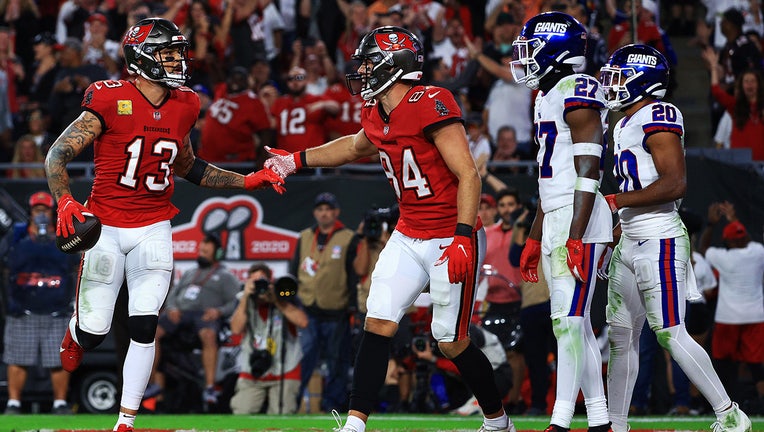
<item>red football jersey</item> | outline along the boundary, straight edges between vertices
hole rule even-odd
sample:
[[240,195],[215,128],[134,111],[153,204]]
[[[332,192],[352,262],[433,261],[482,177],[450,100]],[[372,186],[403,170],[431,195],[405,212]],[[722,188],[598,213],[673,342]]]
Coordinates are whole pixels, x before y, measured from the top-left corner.
[[325,121],[328,116],[324,110],[316,110],[309,112],[308,107],[315,102],[325,100],[325,97],[305,94],[297,99],[290,95],[285,95],[277,98],[271,107],[271,112],[276,120],[276,127],[277,133],[276,144],[278,148],[290,152],[297,152],[324,144],[326,140],[326,134]]
[[97,116],[101,122],[102,132],[94,143],[95,178],[88,201],[88,207],[106,225],[121,227],[140,227],[171,218],[178,213],[178,209],[170,202],[174,189],[173,162],[184,144],[184,139],[194,125],[200,110],[200,100],[193,90],[183,87],[171,91],[165,101],[157,106],[152,105],[135,86],[131,81],[99,81],[88,86],[81,107]]
[[361,120],[366,136],[379,150],[381,165],[398,198],[401,216],[396,228],[409,237],[427,239],[453,236],[457,221],[457,198],[458,180],[448,167],[431,139],[431,134],[438,129],[449,124],[462,121],[460,109],[450,91],[437,87],[417,86],[409,90],[397,107],[388,116],[381,113],[381,106],[371,101],[364,106]]
[[256,142],[253,135],[257,132],[270,128],[270,124],[268,115],[263,104],[251,90],[230,96],[226,95],[217,99],[211,104],[206,113],[204,127],[202,131],[200,147],[198,151],[199,157],[210,162],[232,162],[253,161],[256,157]]
[[361,110],[364,103],[363,99],[358,95],[351,95],[344,83],[336,83],[329,87],[324,96],[335,101],[340,105],[340,111],[338,115],[334,117],[329,117],[326,122],[327,128],[330,136],[337,137],[348,135],[355,134],[361,129]]

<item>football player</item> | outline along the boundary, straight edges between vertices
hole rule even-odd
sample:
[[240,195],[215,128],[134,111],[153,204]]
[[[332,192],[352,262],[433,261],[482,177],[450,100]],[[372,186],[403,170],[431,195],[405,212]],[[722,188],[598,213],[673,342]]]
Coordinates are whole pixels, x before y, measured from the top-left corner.
[[392,338],[404,313],[428,284],[433,304],[432,333],[444,355],[452,360],[481,406],[484,416],[480,431],[514,431],[515,427],[504,412],[499,393],[494,383],[492,367],[482,352],[470,341],[468,329],[476,291],[477,273],[485,254],[485,231],[477,214],[481,184],[476,165],[470,153],[460,110],[451,92],[443,88],[418,85],[424,60],[422,43],[411,32],[399,27],[387,26],[374,29],[362,39],[353,57],[361,62],[356,72],[346,75],[346,81],[351,93],[360,94],[365,101],[361,117],[362,128],[357,134],[344,136],[318,147],[295,153],[277,151],[264,165],[285,177],[304,167],[334,167],[376,154],[398,200],[400,217],[395,230],[382,251],[372,276],[364,332],[356,359],[347,421],[339,430],[345,432],[362,432],[384,382]]
[[336,116],[340,111],[340,106],[337,102],[326,97],[306,93],[307,82],[305,69],[298,67],[294,67],[289,70],[287,77],[287,92],[276,99],[270,109],[276,121],[276,141],[278,148],[288,152],[296,152],[320,145],[326,140],[327,131],[325,124],[329,116]]
[[608,431],[609,423],[601,370],[601,357],[590,319],[590,307],[596,280],[596,265],[605,247],[612,239],[612,218],[604,198],[599,192],[601,157],[603,153],[603,124],[607,111],[598,81],[591,76],[573,71],[585,61],[586,29],[570,15],[559,12],[541,13],[527,21],[514,43],[516,59],[511,69],[515,80],[537,91],[533,116],[535,139],[539,147],[537,158],[539,166],[539,206],[521,257],[520,267],[522,276],[528,282],[538,282],[538,264],[540,259],[551,295],[551,318],[558,345],[556,398],[548,431],[569,431],[579,389],[583,392],[590,431]]
[[[198,152],[199,157],[212,162],[239,162],[260,160],[259,167],[265,158],[264,146],[270,145],[273,140],[270,119],[265,107],[254,91],[249,88],[249,74],[245,68],[239,66],[232,69],[225,85],[207,110],[201,136],[200,146]],[[259,140],[259,144],[255,138],[256,134]]]
[[684,321],[686,298],[697,292],[694,286],[695,280],[690,259],[690,239],[678,212],[679,205],[686,189],[683,115],[676,106],[662,101],[668,86],[669,66],[665,58],[654,48],[644,45],[628,45],[616,50],[601,70],[600,79],[609,109],[623,112],[626,116],[614,126],[614,172],[619,182],[620,193],[607,195],[606,200],[611,210],[619,214],[620,224],[615,233],[620,239],[613,252],[608,272],[609,282],[607,316],[611,352],[608,369],[609,408],[614,432],[628,431],[627,417],[638,369],[639,337],[646,318],[658,341],[668,351],[712,406],[718,420],[711,428],[715,431],[751,431],[751,421],[729,397],[715,371],[707,353],[687,332]]
[[[188,135],[199,114],[200,104],[197,94],[183,85],[188,77],[188,41],[172,22],[158,18],[148,18],[138,22],[128,30],[123,42],[124,57],[129,71],[136,76],[134,81],[98,81],[89,86],[82,101],[83,112],[66,129],[54,143],[47,156],[45,166],[50,189],[58,201],[57,235],[68,237],[74,232],[73,219],[84,221],[83,212],[94,213],[104,225],[96,246],[84,253],[78,287],[76,308],[60,348],[63,368],[71,372],[77,368],[85,351],[92,349],[101,343],[109,331],[116,298],[123,280],[127,278],[130,345],[124,362],[120,413],[114,431],[131,431],[149,376],[154,356],[154,341],[159,310],[168,292],[173,265],[170,219],[179,212],[170,201],[174,188],[173,173],[199,186],[254,190],[270,186],[282,193],[283,179],[268,169],[245,175],[220,169],[194,156]],[[85,207],[71,196],[67,164],[87,146],[94,144],[95,179]]]

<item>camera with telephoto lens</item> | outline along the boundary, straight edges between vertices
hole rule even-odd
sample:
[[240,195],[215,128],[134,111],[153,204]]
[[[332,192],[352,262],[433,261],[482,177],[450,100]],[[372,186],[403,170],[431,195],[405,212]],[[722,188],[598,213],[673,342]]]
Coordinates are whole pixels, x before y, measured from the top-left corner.
[[249,357],[249,361],[251,373],[254,377],[260,377],[271,367],[273,359],[269,351],[265,350],[256,349],[251,353]]
[[367,211],[364,217],[363,230],[362,232],[363,236],[369,239],[376,240],[380,238],[383,231],[387,230],[387,231],[391,232],[397,222],[399,214],[397,206],[392,207],[382,208],[373,208]]

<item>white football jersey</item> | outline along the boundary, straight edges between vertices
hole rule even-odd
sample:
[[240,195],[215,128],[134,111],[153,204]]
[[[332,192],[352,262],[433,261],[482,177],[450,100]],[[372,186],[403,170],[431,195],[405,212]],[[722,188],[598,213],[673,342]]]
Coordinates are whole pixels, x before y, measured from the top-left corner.
[[[600,110],[604,130],[607,113],[604,103],[604,96],[597,79],[585,74],[574,74],[562,78],[548,93],[539,92],[535,98],[534,121],[535,138],[539,146],[537,161],[539,165],[539,194],[543,211],[547,213],[564,206],[573,204],[574,190],[577,174],[574,164],[573,145],[569,126],[565,120],[565,114],[571,110],[583,107],[590,107]],[[603,197],[598,192],[597,200],[603,203],[595,202],[595,206],[606,204]]]
[[[624,192],[643,189],[657,180],[659,176],[651,155],[645,143],[650,135],[660,132],[670,132],[678,135],[684,148],[684,133],[683,118],[680,110],[670,103],[656,102],[645,106],[629,117],[625,117],[616,124],[613,131],[614,147],[614,173],[619,182],[619,191]],[[619,210],[623,235],[633,239],[654,239],[671,238],[683,235],[684,229],[678,210],[681,200],[657,205],[631,208],[625,207]]]

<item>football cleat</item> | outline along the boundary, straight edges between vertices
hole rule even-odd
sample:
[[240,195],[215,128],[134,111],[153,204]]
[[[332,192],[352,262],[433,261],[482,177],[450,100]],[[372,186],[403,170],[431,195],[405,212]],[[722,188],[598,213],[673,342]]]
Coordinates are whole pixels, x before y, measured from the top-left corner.
[[737,403],[733,403],[731,408],[717,421],[712,424],[711,428],[713,432],[752,432],[752,424],[749,418],[739,407]]
[[511,420],[512,419],[508,419],[508,426],[504,428],[495,428],[487,426],[484,424],[479,428],[477,432],[517,432],[516,428]]
[[84,352],[83,348],[78,344],[74,340],[68,327],[67,328],[65,335],[60,348],[60,358],[63,369],[68,372],[72,372],[76,370],[80,364],[82,360]]
[[134,430],[133,426],[129,426],[125,424],[119,424],[115,432],[134,432]]
[[546,432],[569,432],[570,430],[569,428],[565,428],[552,424],[551,424],[543,431]]

